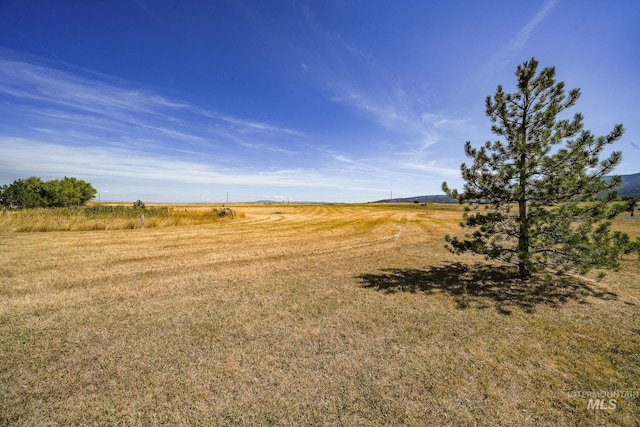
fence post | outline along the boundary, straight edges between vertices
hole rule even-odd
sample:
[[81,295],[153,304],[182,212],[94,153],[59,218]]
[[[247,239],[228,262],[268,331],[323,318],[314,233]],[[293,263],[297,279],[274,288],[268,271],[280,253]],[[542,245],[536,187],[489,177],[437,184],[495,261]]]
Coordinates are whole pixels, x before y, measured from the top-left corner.
[[143,228],[145,227],[144,214],[141,214],[140,218],[141,222],[141,227]]

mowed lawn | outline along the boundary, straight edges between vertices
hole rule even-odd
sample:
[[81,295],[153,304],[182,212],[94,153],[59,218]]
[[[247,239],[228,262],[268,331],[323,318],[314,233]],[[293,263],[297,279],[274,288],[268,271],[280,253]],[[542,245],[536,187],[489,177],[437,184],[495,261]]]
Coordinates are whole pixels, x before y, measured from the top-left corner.
[[[460,208],[410,205],[250,205],[233,207],[243,216],[209,224],[146,229],[26,233],[0,232],[0,425],[347,425],[558,426],[640,425],[640,263],[633,256],[625,259],[623,272],[610,274],[601,282],[556,278],[520,283],[509,268],[489,265],[478,257],[457,257],[444,250],[444,234],[459,233]],[[640,235],[640,221],[625,217],[615,224],[635,236]]]

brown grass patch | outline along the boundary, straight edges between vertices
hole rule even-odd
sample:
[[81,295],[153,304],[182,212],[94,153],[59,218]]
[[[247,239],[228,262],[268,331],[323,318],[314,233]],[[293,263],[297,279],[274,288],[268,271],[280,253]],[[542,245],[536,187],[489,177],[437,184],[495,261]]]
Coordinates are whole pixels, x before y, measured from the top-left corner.
[[[443,234],[459,232],[460,210],[373,205],[249,205],[236,208],[246,217],[230,221],[180,227],[130,230],[2,234],[0,245],[0,425],[232,425],[236,424],[315,425],[634,425],[640,417],[640,292],[638,259],[626,259],[624,272],[609,274],[602,283],[566,279],[522,284],[513,278],[511,270],[477,263],[477,258],[454,257],[444,249]],[[614,410],[587,410],[588,398],[567,392],[634,391],[636,397],[620,397]]]

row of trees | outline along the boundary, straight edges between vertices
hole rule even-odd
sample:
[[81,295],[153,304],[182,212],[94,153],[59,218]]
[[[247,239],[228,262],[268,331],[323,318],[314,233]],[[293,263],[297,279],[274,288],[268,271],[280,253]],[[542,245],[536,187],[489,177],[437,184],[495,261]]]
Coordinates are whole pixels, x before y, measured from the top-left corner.
[[19,179],[8,185],[4,185],[0,187],[0,203],[3,209],[14,209],[47,207],[66,207],[83,205],[96,196],[97,190],[88,182],[71,177],[65,177],[61,179],[52,180],[44,182],[41,178],[33,176],[25,179]]

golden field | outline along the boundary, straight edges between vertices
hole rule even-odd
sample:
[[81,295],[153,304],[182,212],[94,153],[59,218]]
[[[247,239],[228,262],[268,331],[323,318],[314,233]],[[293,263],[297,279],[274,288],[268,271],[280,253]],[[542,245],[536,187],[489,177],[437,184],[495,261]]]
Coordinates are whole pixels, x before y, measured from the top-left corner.
[[[459,233],[459,206],[379,205],[277,205],[232,206],[240,214],[233,220],[159,224],[152,228],[27,233],[0,227],[0,305],[0,425],[46,426],[51,425],[336,425],[566,426],[640,425],[640,265],[636,256],[625,259],[623,272],[609,273],[602,282],[572,278],[535,279],[521,284],[509,268],[489,265],[476,257],[457,257],[444,250],[444,234]],[[640,236],[640,221],[623,216],[615,227]],[[205,211],[211,207],[186,206],[175,209]],[[596,409],[592,398],[606,394]]]

